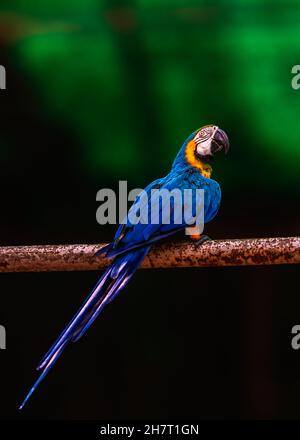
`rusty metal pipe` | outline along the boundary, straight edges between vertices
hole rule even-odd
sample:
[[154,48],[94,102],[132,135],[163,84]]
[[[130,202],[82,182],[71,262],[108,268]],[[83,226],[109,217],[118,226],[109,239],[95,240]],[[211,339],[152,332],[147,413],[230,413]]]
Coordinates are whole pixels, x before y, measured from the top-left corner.
[[[158,268],[203,267],[248,266],[291,264],[300,264],[300,237],[284,238],[238,239],[216,240],[210,241],[198,246],[191,242],[168,242],[154,245],[142,263],[140,268]],[[94,257],[95,252],[105,245],[93,244],[79,244],[75,245],[50,245],[6,247],[0,247],[0,272],[34,272],[98,270],[107,267],[109,260],[102,256]]]

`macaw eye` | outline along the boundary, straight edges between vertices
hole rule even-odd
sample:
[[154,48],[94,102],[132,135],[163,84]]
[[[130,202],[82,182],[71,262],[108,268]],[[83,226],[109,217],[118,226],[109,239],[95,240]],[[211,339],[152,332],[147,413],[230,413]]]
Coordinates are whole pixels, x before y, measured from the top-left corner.
[[203,142],[207,140],[212,136],[213,132],[212,128],[208,127],[201,129],[196,136],[195,140],[198,142]]

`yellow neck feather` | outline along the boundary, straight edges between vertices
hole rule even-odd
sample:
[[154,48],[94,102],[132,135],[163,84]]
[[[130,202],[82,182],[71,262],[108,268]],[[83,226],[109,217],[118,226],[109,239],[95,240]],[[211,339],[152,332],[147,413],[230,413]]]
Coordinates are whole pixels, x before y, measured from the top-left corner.
[[195,155],[196,144],[194,140],[190,140],[192,141],[189,141],[186,147],[185,154],[186,159],[189,165],[193,166],[193,167],[197,168],[202,175],[207,178],[210,178],[212,173],[212,167],[208,164],[206,164],[200,161]]

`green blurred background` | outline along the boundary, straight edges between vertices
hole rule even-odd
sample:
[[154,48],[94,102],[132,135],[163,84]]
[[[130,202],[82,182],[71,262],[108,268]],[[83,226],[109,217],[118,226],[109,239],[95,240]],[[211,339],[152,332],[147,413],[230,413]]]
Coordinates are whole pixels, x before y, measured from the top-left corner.
[[[299,235],[300,91],[291,89],[292,66],[300,63],[300,8],[297,0],[132,1],[70,0],[0,0],[0,63],[7,69],[7,91],[0,91],[0,160],[1,214],[0,245],[11,245],[110,241],[115,227],[100,227],[95,220],[97,191],[104,187],[118,188],[118,180],[128,180],[128,188],[141,187],[167,173],[175,155],[186,137],[199,126],[211,123],[219,124],[228,134],[232,143],[229,155],[216,161],[213,176],[222,184],[223,200],[219,216],[206,229],[213,238]],[[300,418],[300,355],[290,348],[290,329],[300,321],[299,268],[295,267],[276,267],[157,271],[138,271],[132,283],[95,324],[83,342],[67,352],[23,414],[15,411],[32,381],[36,363],[77,308],[98,277],[98,273],[2,274],[0,278],[1,303],[0,324],[7,327],[8,351],[0,351],[1,385],[0,418],[63,419],[169,418],[173,419],[260,418]]]
[[[262,186],[271,190],[290,189],[292,183],[298,182],[300,159],[300,126],[298,119],[300,108],[300,93],[291,88],[291,67],[299,61],[300,17],[299,2],[279,0],[195,1],[53,0],[34,1],[24,0],[1,0],[1,30],[0,40],[11,56],[10,64],[29,85],[43,111],[54,125],[59,123],[78,143],[73,159],[81,162],[82,173],[117,177],[134,176],[139,179],[152,177],[167,169],[184,138],[197,127],[212,122],[223,126],[229,133],[234,151],[225,169],[218,170],[219,176],[227,176],[222,185],[230,187],[235,186],[237,170],[239,174],[239,190]],[[8,160],[12,150],[9,141],[1,140],[2,161]],[[8,77],[8,91],[15,86]]]

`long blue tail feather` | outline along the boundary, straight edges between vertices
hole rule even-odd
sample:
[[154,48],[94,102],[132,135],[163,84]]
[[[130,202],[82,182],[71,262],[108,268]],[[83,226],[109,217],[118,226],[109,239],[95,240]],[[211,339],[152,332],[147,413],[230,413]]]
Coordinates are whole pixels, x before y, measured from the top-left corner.
[[145,246],[145,247],[128,253],[116,258],[111,265],[102,276],[82,306],[43,358],[37,368],[39,370],[43,370],[41,374],[28,393],[21,405],[19,409],[23,409],[28,400],[53,366],[70,341],[75,342],[79,340],[99,315],[107,303],[111,302],[126,285],[133,275],[143,259],[149,250],[151,246]]
[[94,288],[77,313],[70,322],[65,328],[58,338],[48,351],[41,361],[37,367],[37,371],[38,370],[45,368],[48,362],[53,355],[66,340],[71,339],[73,332],[78,326],[80,322],[85,318],[85,314],[92,305],[98,300],[98,296],[102,289],[106,281],[110,274],[111,268],[110,266],[106,271],[100,279]]
[[101,300],[99,304],[94,307],[94,310],[89,319],[79,331],[77,330],[75,334],[72,339],[73,342],[77,342],[81,338],[101,312],[104,306],[112,301],[126,285],[132,277],[146,254],[149,250],[151,246],[149,246],[139,251],[141,252],[136,252],[137,256],[132,261],[128,260],[129,263],[127,268],[124,261],[123,261],[120,267],[120,271],[117,277],[114,278],[114,281],[111,286],[108,290],[106,295],[103,301]]
[[[85,333],[99,315],[105,306],[107,304],[110,302],[110,298],[114,293],[118,294],[119,293],[119,289],[118,288],[121,283],[123,279],[127,275],[123,274],[113,283],[113,284],[109,290],[103,301],[100,302],[95,308],[92,313],[84,323],[74,334],[72,338],[72,342],[77,342]],[[116,289],[118,289],[117,291],[116,293]]]
[[30,390],[23,401],[18,410],[22,410],[31,396],[42,381],[48,373],[55,363],[56,361],[63,351],[68,342],[69,341],[65,341],[65,342],[60,348],[52,357],[48,363],[46,368],[43,371]]

